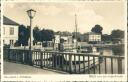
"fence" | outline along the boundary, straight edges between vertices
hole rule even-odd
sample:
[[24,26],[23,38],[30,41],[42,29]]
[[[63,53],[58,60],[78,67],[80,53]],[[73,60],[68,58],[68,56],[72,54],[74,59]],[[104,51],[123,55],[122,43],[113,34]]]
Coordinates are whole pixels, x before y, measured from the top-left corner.
[[30,50],[32,51],[27,50],[15,49],[4,49],[4,58],[5,60],[13,62],[26,64],[39,67],[43,69],[44,68],[46,68],[54,70],[61,71],[72,74],[122,74],[124,69],[123,65],[124,57],[120,56],[110,56],[98,55],[82,53],[78,53],[58,52],[48,52],[36,50]]

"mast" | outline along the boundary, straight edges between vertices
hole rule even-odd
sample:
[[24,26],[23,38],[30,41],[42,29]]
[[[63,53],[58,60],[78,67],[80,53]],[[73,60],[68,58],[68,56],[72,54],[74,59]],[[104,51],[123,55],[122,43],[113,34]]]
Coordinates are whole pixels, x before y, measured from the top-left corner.
[[77,40],[78,35],[77,37],[77,30],[78,30],[77,27],[77,15],[75,13],[75,30],[76,32],[75,32],[76,44],[75,46],[77,50],[78,45]]

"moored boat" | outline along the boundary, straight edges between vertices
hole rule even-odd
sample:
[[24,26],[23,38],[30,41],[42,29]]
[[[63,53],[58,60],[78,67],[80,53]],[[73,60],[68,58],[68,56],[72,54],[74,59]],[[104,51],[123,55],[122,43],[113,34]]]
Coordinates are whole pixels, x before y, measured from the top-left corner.
[[[72,61],[88,61],[88,56],[86,56],[86,55],[100,55],[100,52],[98,51],[96,47],[84,47],[78,50],[78,49],[74,49],[72,51],[70,50],[70,53],[74,54],[73,53],[78,53],[79,54],[79,53],[82,53],[83,55],[76,55],[76,56],[72,55]],[[66,55],[64,56],[65,60],[69,61],[69,55]],[[89,57],[89,60],[93,60],[93,57]],[[68,52],[68,51],[67,52]],[[85,55],[85,56],[84,55]]]

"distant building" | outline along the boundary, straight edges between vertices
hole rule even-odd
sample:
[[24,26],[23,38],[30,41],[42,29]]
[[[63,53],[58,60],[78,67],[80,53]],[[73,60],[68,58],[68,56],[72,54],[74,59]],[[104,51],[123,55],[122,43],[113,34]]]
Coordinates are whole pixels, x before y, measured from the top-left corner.
[[56,44],[60,43],[60,35],[55,35],[54,41]]
[[89,32],[85,34],[85,38],[86,42],[91,43],[97,43],[101,42],[101,34],[92,32]]
[[64,41],[64,43],[72,43],[72,36],[66,36],[60,35],[62,36],[58,35],[55,35],[55,43],[60,43],[60,39],[63,39]]
[[[66,49],[67,45],[69,47],[72,43],[72,39],[73,41],[72,36],[67,36],[61,35],[61,36],[57,34],[56,36],[55,34],[55,37],[53,41],[55,43],[54,46],[55,49],[58,49],[58,43],[59,45],[62,39],[63,41],[64,46]],[[61,39],[61,40],[60,41],[60,39]]]
[[64,43],[71,44],[72,42],[72,36],[61,36],[61,39],[65,40],[64,41]]
[[14,44],[18,39],[18,28],[19,24],[12,20],[4,16],[3,19],[3,44],[5,44],[13,46]]

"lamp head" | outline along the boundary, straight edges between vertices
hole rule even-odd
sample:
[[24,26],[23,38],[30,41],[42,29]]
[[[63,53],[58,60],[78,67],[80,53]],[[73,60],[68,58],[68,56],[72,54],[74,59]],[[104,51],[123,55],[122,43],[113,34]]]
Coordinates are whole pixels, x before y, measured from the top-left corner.
[[36,13],[36,11],[32,9],[28,10],[27,11],[28,16],[32,19],[33,17],[34,19],[34,17]]

